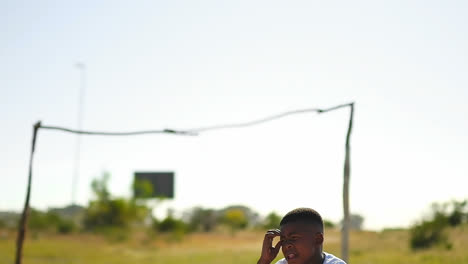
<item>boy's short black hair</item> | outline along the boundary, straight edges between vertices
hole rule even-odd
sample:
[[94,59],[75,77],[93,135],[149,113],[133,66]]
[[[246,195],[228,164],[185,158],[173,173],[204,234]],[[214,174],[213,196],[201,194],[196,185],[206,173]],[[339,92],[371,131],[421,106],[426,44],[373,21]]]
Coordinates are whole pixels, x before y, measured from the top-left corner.
[[309,208],[297,208],[287,213],[282,219],[280,223],[280,227],[288,223],[299,221],[303,221],[308,223],[312,223],[318,226],[321,232],[322,231],[323,233],[323,221],[321,216],[316,210]]

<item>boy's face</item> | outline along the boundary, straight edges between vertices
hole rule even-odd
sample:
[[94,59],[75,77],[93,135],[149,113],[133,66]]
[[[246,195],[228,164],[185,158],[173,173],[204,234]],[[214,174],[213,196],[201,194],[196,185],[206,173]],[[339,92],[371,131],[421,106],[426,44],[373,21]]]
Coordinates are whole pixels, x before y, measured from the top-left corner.
[[298,221],[296,222],[292,222],[281,226],[280,230],[280,239],[282,242],[282,251],[286,260],[287,260],[288,264],[310,264],[314,263],[321,258],[321,246],[323,242],[323,233],[313,224]]

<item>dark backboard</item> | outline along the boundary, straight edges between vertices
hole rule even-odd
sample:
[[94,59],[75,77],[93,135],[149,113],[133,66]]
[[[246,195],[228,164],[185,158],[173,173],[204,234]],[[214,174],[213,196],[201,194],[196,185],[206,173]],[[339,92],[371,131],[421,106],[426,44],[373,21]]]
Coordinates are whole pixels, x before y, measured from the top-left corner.
[[[174,172],[135,172],[134,177],[134,181],[146,181],[152,185],[153,193],[149,196],[153,197],[157,197],[174,198]],[[142,197],[138,190],[134,188],[134,197],[137,198]]]

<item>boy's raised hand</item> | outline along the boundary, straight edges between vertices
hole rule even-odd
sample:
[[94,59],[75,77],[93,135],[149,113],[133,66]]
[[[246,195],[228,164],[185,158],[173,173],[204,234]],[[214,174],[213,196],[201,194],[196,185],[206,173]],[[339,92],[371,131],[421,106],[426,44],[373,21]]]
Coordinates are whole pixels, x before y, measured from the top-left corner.
[[271,229],[266,232],[263,242],[262,250],[260,259],[258,260],[257,264],[270,264],[276,257],[278,253],[281,246],[281,241],[278,241],[276,245],[273,248],[273,241],[274,237],[279,236],[280,236],[280,230],[278,229]]

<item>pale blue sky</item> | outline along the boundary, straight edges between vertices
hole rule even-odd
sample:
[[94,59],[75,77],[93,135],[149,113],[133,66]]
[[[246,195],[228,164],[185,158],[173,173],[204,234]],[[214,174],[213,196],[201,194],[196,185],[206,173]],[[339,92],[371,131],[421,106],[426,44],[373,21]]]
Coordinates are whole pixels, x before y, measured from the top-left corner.
[[[247,121],[294,109],[332,106],[352,101],[356,102],[355,125],[352,137],[351,211],[365,215],[366,227],[376,229],[388,226],[406,226],[419,219],[431,202],[467,198],[468,100],[468,17],[468,4],[464,1],[326,1],[98,1],[0,1],[0,119],[2,127],[0,161],[0,210],[21,210],[24,200],[29,150],[33,123],[42,119],[43,124],[77,128],[79,70],[73,66],[79,61],[86,63],[86,88],[83,128],[91,130],[120,131],[171,128],[180,129]],[[180,210],[196,205],[217,208],[232,204],[244,204],[264,214],[274,210],[281,214],[301,205],[317,208],[328,219],[338,221],[342,216],[341,193],[344,144],[349,110],[343,109],[326,115],[303,114],[252,128],[211,132],[195,137],[185,138],[163,135],[117,138],[83,137],[78,195],[78,202],[85,205],[90,197],[89,182],[104,170],[112,172],[111,191],[117,195],[129,195],[129,184],[135,170],[174,170],[176,174],[176,199],[163,205]],[[76,136],[42,129],[39,136],[31,205],[42,208],[70,203]]]

